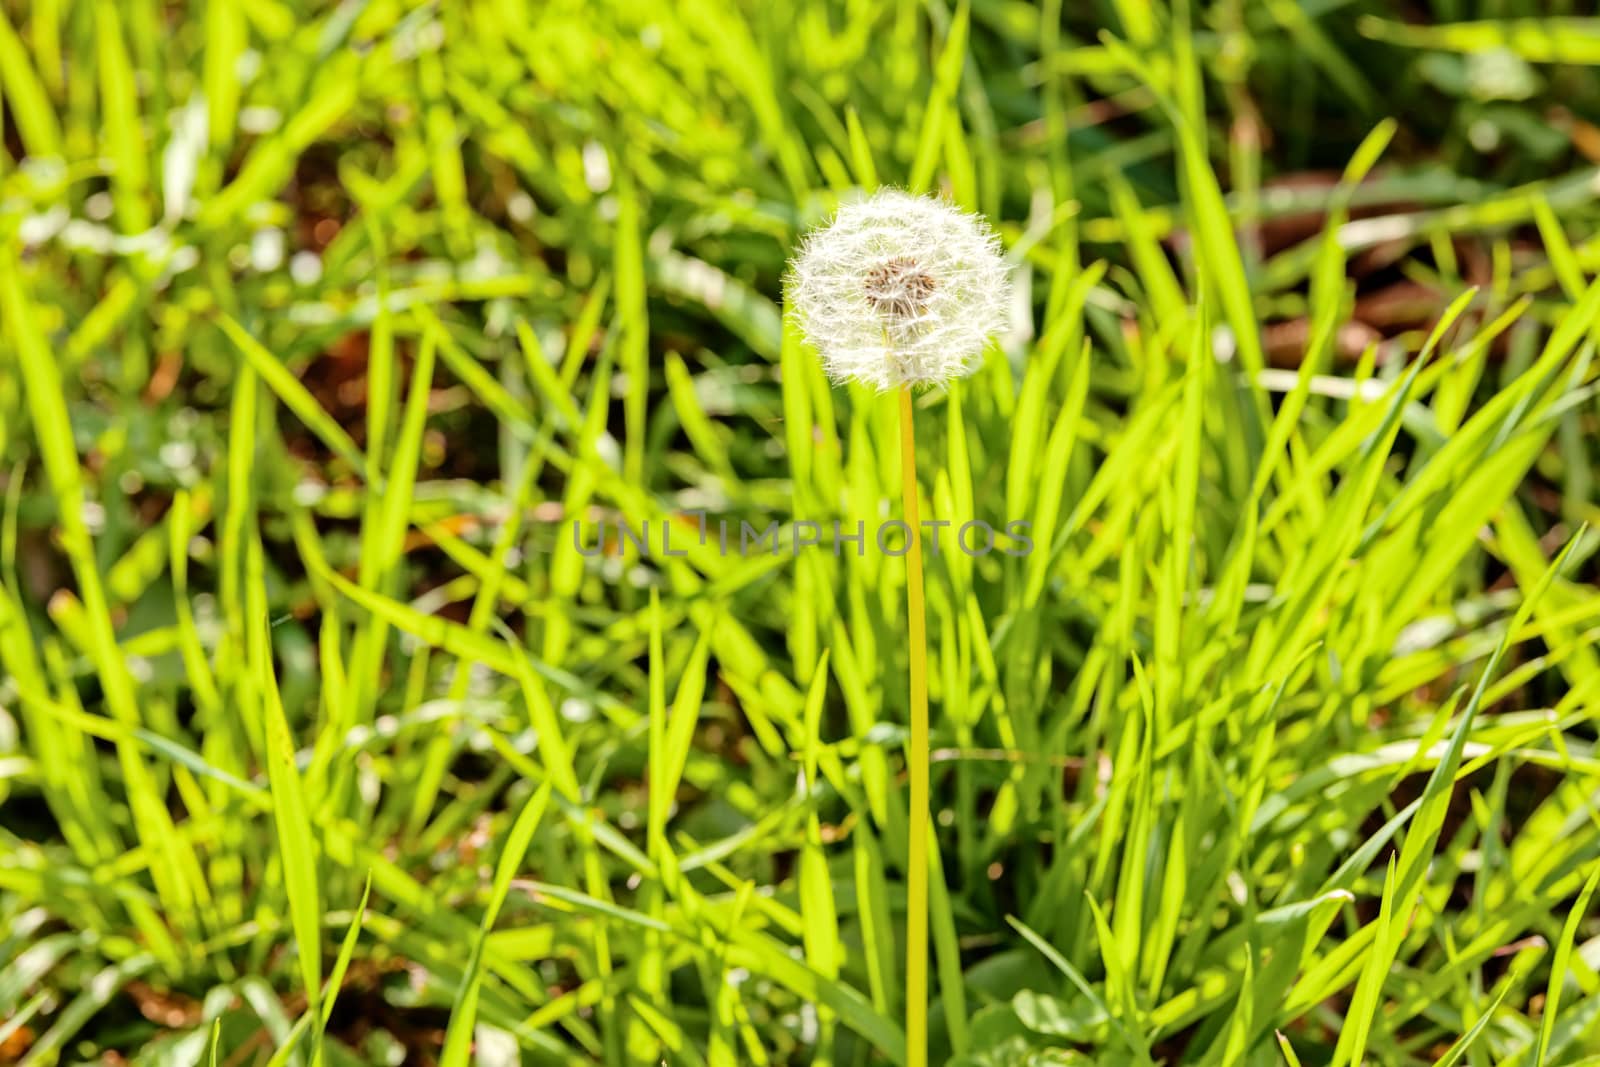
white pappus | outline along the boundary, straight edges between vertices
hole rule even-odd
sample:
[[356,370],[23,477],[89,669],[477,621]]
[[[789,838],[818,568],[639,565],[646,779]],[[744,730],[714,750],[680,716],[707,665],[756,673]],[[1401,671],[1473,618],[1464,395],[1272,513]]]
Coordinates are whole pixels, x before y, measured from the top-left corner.
[[789,313],[821,358],[825,372],[836,382],[856,381],[883,391],[904,385],[937,386],[971,371],[990,340],[1008,329],[1011,301],[1009,269],[1001,254],[999,239],[986,221],[941,199],[885,188],[868,197],[842,205],[831,221],[807,235],[792,263],[785,285]]

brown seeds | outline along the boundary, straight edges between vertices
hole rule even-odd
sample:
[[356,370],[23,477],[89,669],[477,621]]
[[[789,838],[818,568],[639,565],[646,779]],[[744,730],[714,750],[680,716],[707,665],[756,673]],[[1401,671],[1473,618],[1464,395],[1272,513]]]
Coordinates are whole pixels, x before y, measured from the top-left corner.
[[936,286],[933,276],[910,256],[897,256],[886,260],[868,269],[864,281],[865,294],[873,309],[896,323],[908,322],[924,312]]

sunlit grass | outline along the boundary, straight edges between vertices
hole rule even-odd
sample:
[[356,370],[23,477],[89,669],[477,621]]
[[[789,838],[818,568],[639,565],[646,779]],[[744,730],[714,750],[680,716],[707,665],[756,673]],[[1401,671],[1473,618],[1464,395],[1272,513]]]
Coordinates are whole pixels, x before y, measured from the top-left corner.
[[[1548,27],[1437,4],[1432,27],[1296,4],[1105,5],[1103,25],[1053,6],[641,4],[114,5],[1,3],[0,485],[0,1061],[176,1063],[488,1063],[905,1063],[907,1017],[927,1019],[933,1063],[1577,1063],[1600,1052],[1591,902],[1597,865],[1595,486],[1597,272],[1593,173],[1466,90],[1436,154],[1395,84],[1443,84],[1488,48],[1507,84],[1581,112],[1592,58],[1593,18]],[[843,195],[884,182],[939,191],[997,221],[1022,288],[1021,324],[970,378],[914,400],[831,386],[776,302],[792,243]],[[1263,183],[1296,150],[1262,144],[1256,124],[1296,109],[1341,155],[1315,194]],[[1423,315],[1347,344],[1373,274],[1425,289]],[[919,598],[872,532],[902,510],[948,523],[924,543]],[[673,553],[575,539],[572,522],[673,529]],[[907,910],[925,868],[930,980],[906,973]],[[926,608],[929,732],[918,738],[910,622]],[[778,528],[779,553],[722,551],[716,521]],[[1531,144],[1494,160],[1471,148],[1475,121]],[[956,531],[976,519],[1001,532],[995,552],[969,555]],[[1338,108],[1263,90],[1312,75]],[[821,544],[791,551],[801,522],[817,522]],[[929,863],[910,846],[927,809]]]

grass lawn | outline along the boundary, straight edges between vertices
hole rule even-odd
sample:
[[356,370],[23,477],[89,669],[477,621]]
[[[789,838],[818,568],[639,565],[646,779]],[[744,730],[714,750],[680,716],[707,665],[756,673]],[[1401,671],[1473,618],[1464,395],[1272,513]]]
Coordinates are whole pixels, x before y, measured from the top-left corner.
[[[1600,532],[1600,20],[1575,0],[249,0],[0,0],[0,1064],[207,1065],[1024,1066],[1600,1064]],[[970,375],[906,396],[829,378],[784,289],[803,235],[880,186],[938,195],[996,232],[1011,290]],[[902,310],[945,299],[938,272],[894,293]],[[923,520],[917,575],[896,521]]]

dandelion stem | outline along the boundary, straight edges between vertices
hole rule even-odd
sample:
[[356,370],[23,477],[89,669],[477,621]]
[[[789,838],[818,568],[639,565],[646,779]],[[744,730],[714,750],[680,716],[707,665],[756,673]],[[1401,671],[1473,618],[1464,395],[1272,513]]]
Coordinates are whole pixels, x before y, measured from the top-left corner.
[[908,833],[906,947],[906,1067],[927,1067],[928,947],[929,719],[927,689],[927,660],[923,573],[918,512],[914,422],[911,385],[907,384],[900,388],[900,408],[903,514],[909,530],[906,570],[910,667],[910,733],[907,763],[910,795]]

